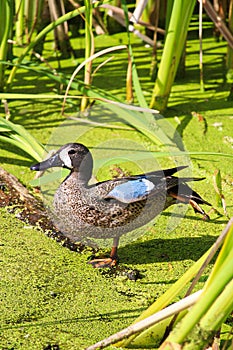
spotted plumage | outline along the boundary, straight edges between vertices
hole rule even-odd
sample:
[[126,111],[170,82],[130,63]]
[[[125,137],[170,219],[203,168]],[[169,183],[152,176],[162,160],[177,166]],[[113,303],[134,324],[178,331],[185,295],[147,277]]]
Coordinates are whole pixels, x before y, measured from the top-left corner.
[[93,185],[87,184],[92,176],[93,162],[90,151],[84,145],[76,143],[71,143],[63,146],[50,158],[31,167],[31,170],[44,170],[53,167],[64,167],[70,169],[70,173],[64,181],[60,185],[55,194],[53,204],[53,214],[55,218],[55,222],[59,229],[66,235],[74,240],[79,240],[92,237],[99,238],[107,238],[112,237],[114,241],[110,259],[92,261],[94,267],[113,266],[116,262],[116,256],[119,237],[124,234],[144,225],[148,223],[166,208],[178,202],[189,203],[193,206],[194,210],[207,217],[204,211],[198,204],[210,204],[202,199],[199,195],[188,186],[187,182],[200,179],[180,178],[173,176],[174,173],[186,167],[184,166],[160,171],[156,171],[145,174],[125,177],[97,183]]

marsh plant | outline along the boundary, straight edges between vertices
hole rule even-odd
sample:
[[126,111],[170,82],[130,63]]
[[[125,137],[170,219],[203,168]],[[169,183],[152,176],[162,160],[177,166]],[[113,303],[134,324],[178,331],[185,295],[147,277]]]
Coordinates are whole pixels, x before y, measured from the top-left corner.
[[[143,0],[136,4],[133,12],[129,12],[126,1],[121,2],[122,13],[116,6],[108,7],[108,1],[84,1],[84,6],[72,1],[68,2],[50,0],[46,2],[40,0],[34,1],[27,0],[15,1],[3,1],[1,9],[1,16],[4,20],[0,33],[1,44],[0,51],[0,86],[1,90],[9,90],[14,82],[15,75],[18,68],[29,53],[42,55],[41,45],[48,33],[54,32],[54,40],[57,48],[65,58],[73,52],[69,40],[69,21],[77,17],[82,19],[85,29],[85,65],[84,84],[91,86],[92,62],[89,58],[95,53],[93,24],[96,23],[96,13],[110,14],[122,24],[128,32],[132,31],[150,43],[156,50],[157,40],[157,33],[162,31],[157,25],[139,21],[143,13],[150,14],[155,11],[154,4]],[[150,107],[162,111],[166,108],[169,96],[184,49],[191,18],[196,4],[196,0],[188,1],[175,0],[167,1],[166,12],[164,6],[156,4],[157,16],[151,21],[158,23],[158,12],[165,18],[165,24],[166,28],[163,52],[151,96]],[[210,17],[217,26],[220,32],[228,42],[228,53],[227,68],[230,73],[232,69],[232,57],[233,41],[231,32],[232,22],[232,0],[229,5],[225,6],[225,16],[229,18],[229,29],[209,2],[204,2],[203,6]],[[131,80],[138,98],[135,76],[135,70],[132,50],[129,43],[129,69],[127,83],[128,95],[133,96],[129,92],[132,87],[129,83]],[[14,60],[9,76],[5,78],[5,66],[7,62],[12,62],[13,55],[8,53],[14,50],[14,43],[25,46],[24,52]],[[150,41],[147,35],[143,35],[142,23],[146,27],[155,31],[154,40]],[[83,99],[81,103],[81,109],[84,110],[88,104],[88,100]],[[139,26],[140,30],[135,30],[134,26]],[[200,12],[200,24],[201,23],[202,12]],[[147,19],[153,15],[143,16]],[[99,22],[103,23],[99,14]],[[49,13],[52,21],[47,18]],[[141,104],[140,98],[137,103]],[[12,36],[15,31],[15,37]]]
[[[161,113],[166,108],[173,83],[184,51],[189,25],[196,4],[196,0],[181,0],[167,1],[166,24],[166,31],[161,59],[157,72],[153,89],[150,93],[150,104],[145,98],[138,75],[131,42],[131,33],[139,29],[139,35],[144,34],[144,39],[150,42],[144,32],[143,26],[154,29],[152,43],[156,55],[158,17],[153,25],[146,23],[139,23],[141,17],[134,12],[135,22],[126,2],[122,0],[120,10],[113,4],[117,19],[127,31],[128,44],[115,46],[95,53],[95,35],[93,28],[95,10],[106,12],[109,4],[108,0],[96,1],[85,0],[83,5],[73,6],[72,10],[67,11],[63,1],[48,0],[47,4],[52,20],[39,23],[38,19],[43,17],[44,10],[43,1],[9,1],[1,1],[0,56],[0,83],[1,97],[7,107],[7,100],[20,98],[29,99],[44,98],[63,99],[63,113],[68,98],[88,114],[88,109],[93,102],[103,107],[107,104],[112,113],[121,116],[121,121],[132,130],[136,130],[161,150],[155,153],[157,157],[188,157],[194,155],[232,157],[232,155],[213,152],[186,152],[181,143],[175,144],[177,149],[164,153],[163,144],[170,144],[173,136],[160,127]],[[162,349],[171,349],[171,346],[196,349],[207,345],[233,310],[232,262],[233,236],[232,221],[231,219],[220,240],[189,270],[136,321],[143,321],[169,305],[196,275],[200,277],[199,273],[222,242],[225,239],[212,271],[203,289],[198,295],[194,305],[189,311],[186,310],[173,322]],[[83,19],[85,40],[85,59],[74,68],[71,76],[40,63],[45,61],[43,55],[43,42],[48,34],[55,31],[56,48],[66,57],[73,54],[68,38],[68,21],[78,17]],[[106,63],[105,54],[124,49],[127,53],[126,91],[124,102],[106,90],[94,86],[92,82],[93,73],[92,65],[95,58],[103,58],[102,66]],[[23,127],[4,118],[0,118],[0,141],[10,143],[23,150],[31,157],[40,162],[47,150]],[[15,78],[19,68],[48,77],[62,87],[57,93],[52,95],[43,94],[17,94],[13,92]],[[117,337],[110,341],[105,341],[90,350],[118,341],[118,346],[124,347],[131,346],[146,348],[156,341],[161,342],[161,327],[166,328],[170,322],[160,320],[158,325],[145,322],[143,328],[133,334],[123,333],[123,338]],[[205,1],[203,5],[208,14],[228,43],[228,73],[232,70],[232,52],[233,46],[232,31],[232,0],[228,4],[229,29],[222,18],[217,17],[217,12],[209,2]],[[224,198],[221,186],[221,175],[216,173],[215,186],[218,197],[224,209]],[[153,2],[140,1],[140,10],[150,11]],[[14,58],[15,44],[23,47],[21,54]],[[40,59],[32,65],[28,60],[31,54]],[[75,76],[84,67],[84,79],[79,79]],[[97,122],[82,114],[89,125]],[[155,132],[151,132],[151,125],[156,125]],[[109,125],[114,129],[120,125]],[[204,88],[204,80],[199,87]],[[68,94],[72,88],[72,97]],[[63,94],[63,86],[67,92]],[[121,340],[129,335],[129,339]],[[197,340],[197,333],[201,335]],[[133,105],[134,100],[138,107]]]

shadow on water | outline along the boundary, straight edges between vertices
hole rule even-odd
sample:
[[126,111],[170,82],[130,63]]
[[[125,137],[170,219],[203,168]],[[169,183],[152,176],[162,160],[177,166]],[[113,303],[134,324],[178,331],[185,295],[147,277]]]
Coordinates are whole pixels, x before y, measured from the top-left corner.
[[186,259],[196,261],[205,253],[216,240],[216,236],[206,235],[208,236],[196,237],[186,237],[171,239],[153,239],[149,241],[143,242],[133,243],[127,246],[121,247],[119,249],[119,255],[122,262],[133,264],[147,264],[151,263],[162,262],[181,261]]
[[[144,242],[138,241],[133,242],[130,244],[119,248],[119,255],[122,263],[137,264],[147,264],[161,262],[170,262],[186,260],[190,260],[197,261],[212,245],[217,240],[216,235],[207,234],[199,237],[190,237],[164,238],[155,238]],[[229,221],[225,219],[218,219],[210,221],[214,224],[225,224]],[[186,218],[193,221],[200,221],[199,217],[190,215],[186,215]],[[170,214],[164,212],[162,215],[166,216]],[[189,230],[193,230],[191,226]]]
[[135,315],[141,313],[144,309],[143,307],[139,307],[141,308],[131,309],[120,310],[104,313],[105,312],[101,313],[94,314],[90,316],[84,315],[86,316],[80,316],[72,318],[61,319],[53,321],[43,322],[28,319],[23,322],[20,323],[15,325],[10,324],[2,325],[0,328],[3,332],[3,330],[12,329],[12,330],[22,328],[46,327],[56,326],[54,325],[69,324],[73,323],[76,324],[86,322],[93,322],[101,320],[104,321],[116,319],[119,319],[119,317],[130,320],[135,318]]

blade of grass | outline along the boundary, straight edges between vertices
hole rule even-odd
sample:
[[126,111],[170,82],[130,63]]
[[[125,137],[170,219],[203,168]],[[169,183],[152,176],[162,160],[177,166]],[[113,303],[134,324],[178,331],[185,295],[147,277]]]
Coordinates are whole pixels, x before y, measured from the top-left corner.
[[10,138],[5,136],[1,136],[0,134],[0,141],[4,142],[9,143],[21,149],[33,158],[38,161],[41,161],[42,159],[43,158],[39,156],[38,153],[34,152],[33,149],[29,148],[24,146],[26,145],[21,142]]
[[111,52],[118,50],[127,49],[127,46],[125,45],[119,45],[119,46],[108,48],[100,51],[92,55],[86,59],[74,70],[67,86],[63,103],[62,110],[62,115],[64,112],[65,104],[68,93],[72,85],[73,81],[75,77],[81,69],[85,66],[90,62],[94,60],[94,59]]
[[23,44],[24,26],[24,13],[25,1],[19,0],[15,0],[15,7],[16,17],[15,28],[15,32],[16,40],[18,45],[22,45]]
[[[31,94],[9,93],[0,93],[0,99],[7,99],[5,100],[12,99],[50,99],[64,99],[64,95],[54,94],[53,95],[49,94]],[[67,97],[75,99],[79,98],[80,100],[81,96],[69,96]]]
[[204,92],[205,89],[204,84],[204,79],[203,62],[203,40],[202,42],[203,36],[203,27],[202,23],[203,11],[203,0],[200,0],[199,3],[199,41],[200,45],[199,54],[199,61],[200,79],[200,88],[201,92]]
[[41,161],[44,154],[44,147],[21,125],[10,122],[10,121],[3,118],[0,118],[0,139],[1,141],[10,143],[21,149],[32,157],[38,161]]

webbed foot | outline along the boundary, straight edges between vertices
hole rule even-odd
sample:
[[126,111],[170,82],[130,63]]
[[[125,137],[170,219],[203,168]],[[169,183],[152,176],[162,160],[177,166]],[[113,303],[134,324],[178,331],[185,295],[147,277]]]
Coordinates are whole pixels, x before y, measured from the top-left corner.
[[118,265],[119,259],[117,253],[117,249],[119,241],[119,237],[115,237],[113,240],[113,244],[109,258],[97,258],[92,260],[87,263],[90,264],[95,268],[112,268]]
[[87,263],[90,264],[94,267],[92,268],[111,268],[117,266],[119,260],[117,256],[113,256],[115,257],[103,258],[97,258],[92,260]]

